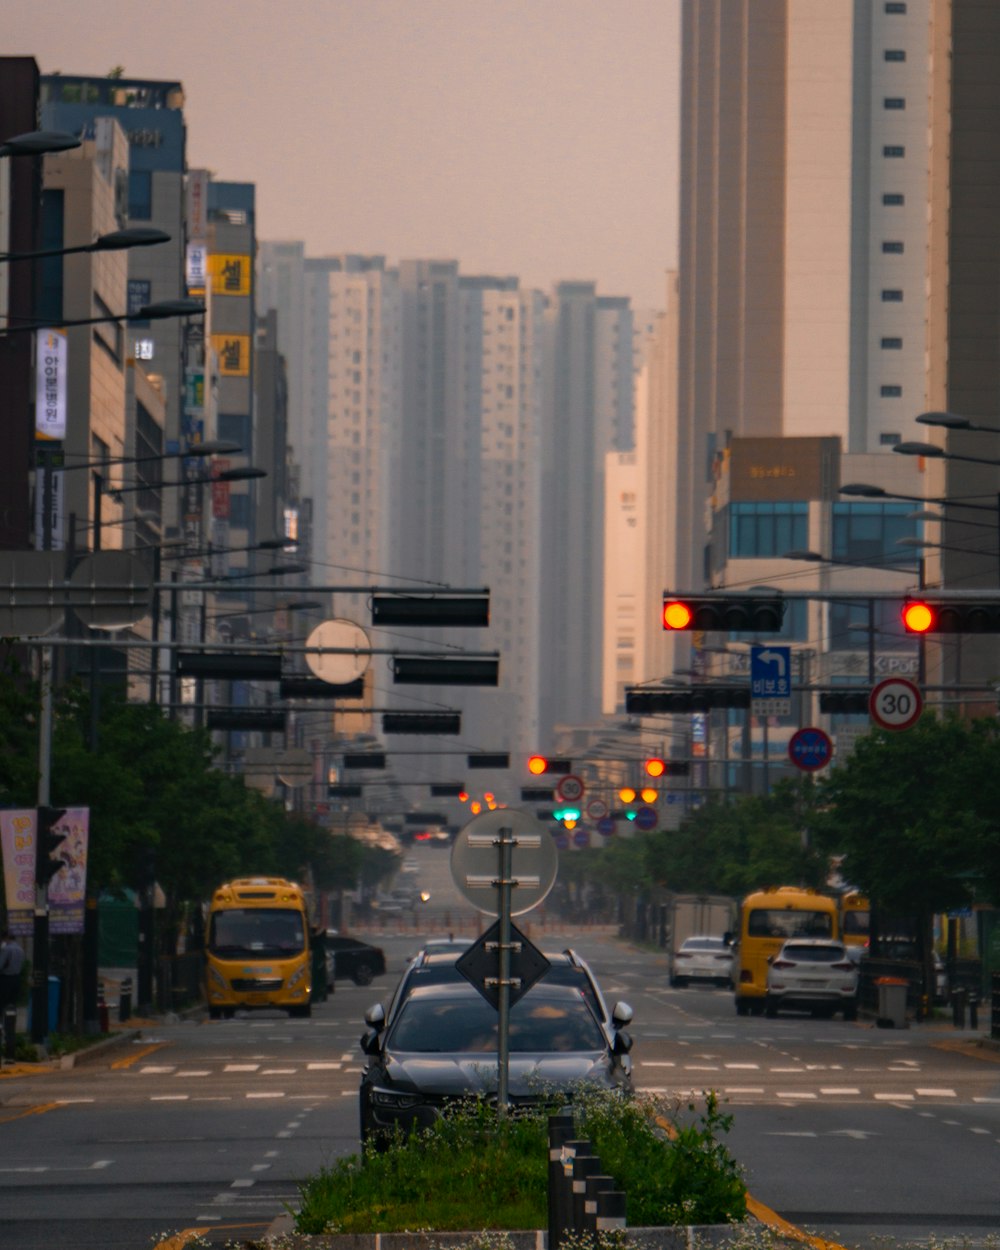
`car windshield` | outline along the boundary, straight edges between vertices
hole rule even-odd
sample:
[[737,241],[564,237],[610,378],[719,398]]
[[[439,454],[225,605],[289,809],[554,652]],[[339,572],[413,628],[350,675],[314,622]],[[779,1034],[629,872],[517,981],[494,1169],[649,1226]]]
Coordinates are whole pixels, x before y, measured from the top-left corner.
[[847,954],[846,948],[836,945],[793,945],[789,944],[783,948],[780,958],[793,960],[797,962],[830,963],[844,960]]
[[212,913],[208,946],[212,952],[220,955],[276,957],[301,952],[305,946],[305,933],[302,913],[291,909],[265,908],[235,908]]
[[[418,1053],[496,1053],[498,1048],[498,1012],[477,994],[473,995],[410,998],[403,1007],[386,1043],[387,1049]],[[510,1012],[509,1047],[511,1053],[544,1052],[593,1052],[605,1049],[606,1044],[597,1021],[583,999],[534,997],[528,994],[516,1002]]]

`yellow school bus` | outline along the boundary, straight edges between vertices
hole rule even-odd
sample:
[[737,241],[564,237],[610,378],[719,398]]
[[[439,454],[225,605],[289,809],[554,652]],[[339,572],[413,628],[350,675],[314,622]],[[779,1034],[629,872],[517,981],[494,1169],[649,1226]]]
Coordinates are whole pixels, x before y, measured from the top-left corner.
[[301,887],[280,877],[238,878],[217,887],[210,901],[205,952],[205,991],[211,1019],[233,1016],[236,1009],[283,1008],[292,1016],[311,1015],[311,973],[308,902]]
[[848,891],[839,898],[840,910],[841,940],[849,947],[868,949],[870,936],[870,904],[868,898],[856,891]]
[[765,1004],[769,959],[777,954],[785,940],[795,937],[839,938],[837,901],[812,889],[783,886],[769,888],[749,894],[741,903],[736,967],[735,1003],[737,1014],[762,1014]]

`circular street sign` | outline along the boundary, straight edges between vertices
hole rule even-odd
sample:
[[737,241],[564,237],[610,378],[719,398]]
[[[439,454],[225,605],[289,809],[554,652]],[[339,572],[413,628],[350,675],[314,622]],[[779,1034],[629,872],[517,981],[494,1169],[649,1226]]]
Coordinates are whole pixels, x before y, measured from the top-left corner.
[[872,689],[869,699],[869,714],[879,727],[889,730],[904,730],[915,724],[922,712],[922,694],[915,684],[901,677],[891,677],[880,682]]
[[573,831],[572,835],[573,843],[580,848],[587,848],[590,844],[590,832],[588,828],[584,826],[579,826]]
[[655,808],[648,806],[643,806],[637,810],[634,823],[635,827],[643,831],[650,831],[654,829],[658,822],[658,815]]
[[602,799],[598,798],[594,798],[588,801],[586,808],[587,814],[589,818],[595,821],[599,821],[609,815],[609,809],[607,803]]
[[497,841],[501,829],[508,829],[515,842],[510,852],[511,880],[524,882],[511,887],[511,916],[519,915],[533,908],[547,896],[555,880],[558,860],[557,842],[542,823],[529,813],[517,809],[497,808],[474,817],[459,832],[452,847],[450,862],[453,881],[466,900],[478,910],[493,916],[499,915],[499,891],[495,883],[499,877],[501,853]]
[[333,684],[348,684],[364,674],[369,666],[371,657],[369,636],[362,627],[348,620],[333,619],[321,623],[312,630],[306,642],[307,647],[316,647],[337,649],[329,653],[306,653],[306,663],[314,675],[321,680]]
[[833,753],[833,744],[829,736],[821,729],[813,727],[804,727],[796,731],[789,740],[788,747],[789,758],[794,765],[804,771],[815,771],[827,765],[831,760]]
[[[152,577],[141,557],[130,551],[120,550],[101,550],[85,556],[71,575],[74,611],[83,623],[92,628],[116,630],[134,625],[150,613],[152,598]],[[88,602],[77,602],[82,593],[89,594]]]
[[601,836],[606,837],[614,835],[616,828],[616,822],[614,817],[606,816],[599,819],[596,824],[597,831]]
[[563,777],[556,786],[556,795],[562,802],[574,802],[580,799],[584,792],[584,784],[580,777],[570,774]]

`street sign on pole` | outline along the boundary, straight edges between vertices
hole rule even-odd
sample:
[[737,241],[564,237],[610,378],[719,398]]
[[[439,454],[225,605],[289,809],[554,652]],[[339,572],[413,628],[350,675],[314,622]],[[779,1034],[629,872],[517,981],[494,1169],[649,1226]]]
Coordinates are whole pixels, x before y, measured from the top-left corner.
[[814,727],[804,727],[796,731],[789,740],[788,752],[791,762],[802,771],[815,771],[824,767],[829,763],[833,755],[833,744],[829,736],[821,729]]
[[555,842],[545,826],[530,814],[519,809],[499,808],[474,817],[460,831],[452,847],[450,864],[453,881],[465,899],[478,910],[494,916],[499,915],[498,890],[498,847],[501,830],[508,830],[511,841],[511,876],[513,889],[511,915],[520,915],[544,900],[555,881],[558,859]]
[[564,802],[576,802],[581,798],[584,792],[584,784],[581,778],[572,774],[562,777],[556,787],[557,797]]
[[921,692],[918,686],[903,677],[893,677],[881,681],[872,689],[869,700],[869,712],[873,721],[883,729],[896,731],[908,729],[914,725],[921,715],[923,706]]
[[756,716],[791,715],[791,648],[786,645],[755,645],[750,647],[751,711]]

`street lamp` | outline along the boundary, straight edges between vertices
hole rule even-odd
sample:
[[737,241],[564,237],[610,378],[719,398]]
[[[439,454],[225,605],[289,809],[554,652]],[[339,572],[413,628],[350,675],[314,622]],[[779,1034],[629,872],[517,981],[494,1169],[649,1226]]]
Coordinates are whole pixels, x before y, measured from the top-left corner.
[[865,483],[848,483],[839,487],[839,493],[844,496],[876,499],[895,500],[940,506],[951,506],[994,513],[998,512],[997,505],[972,502],[957,498],[928,497],[888,491],[881,487]]
[[0,143],[0,157],[36,156],[74,149],[81,146],[81,139],[75,135],[66,132],[39,130],[11,137]]
[[966,455],[946,450],[935,444],[915,441],[897,443],[892,449],[894,453],[934,459],[962,461],[994,466],[1000,466],[1000,459]]
[[9,317],[1,332],[6,336],[23,332],[31,332],[41,329],[58,329],[106,323],[126,323],[192,316],[204,314],[206,310],[205,302],[194,299],[185,298],[172,300],[158,301],[141,307],[134,313],[113,314],[89,318],[57,319],[47,322],[33,321],[11,326]]
[[171,236],[161,230],[149,227],[131,227],[101,235],[91,243],[72,246],[38,250],[29,252],[7,253],[0,253],[0,263],[54,257],[74,254],[124,250],[140,247],[152,246],[170,241]]
[[927,412],[919,415],[914,419],[919,423],[953,430],[974,431],[1000,434],[1000,428],[979,425],[973,422],[968,418],[946,412]]

